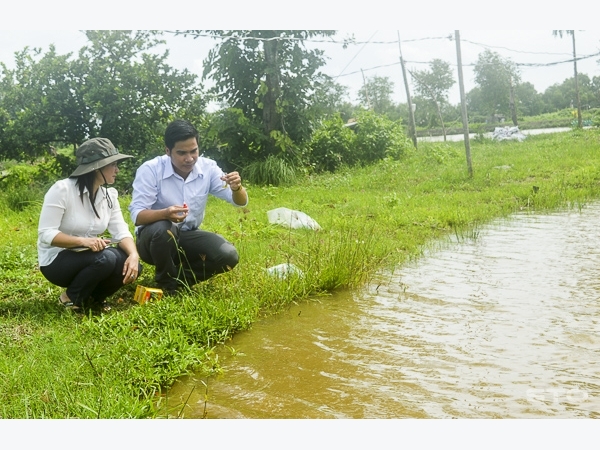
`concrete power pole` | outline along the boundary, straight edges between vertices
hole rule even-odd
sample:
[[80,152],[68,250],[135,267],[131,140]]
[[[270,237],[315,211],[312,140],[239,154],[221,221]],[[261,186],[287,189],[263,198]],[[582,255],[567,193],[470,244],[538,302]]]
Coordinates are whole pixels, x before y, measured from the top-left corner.
[[368,89],[368,87],[366,83],[366,81],[362,67],[361,70],[363,81],[363,87],[365,91],[365,95],[367,102],[367,108],[368,110],[372,110],[372,106],[370,100]]
[[512,121],[514,126],[518,126],[518,119],[516,109],[515,97],[513,79],[512,75],[511,74],[510,81],[510,106]]
[[459,82],[461,105],[461,109],[463,125],[465,150],[469,176],[472,177],[473,173],[470,150],[468,119],[467,113],[463,79],[462,66],[460,42],[460,35],[458,30],[455,30],[455,35],[457,55],[457,61]]
[[409,113],[409,120],[410,136],[413,142],[415,149],[417,148],[417,144],[416,129],[414,115],[413,107],[410,94],[406,72],[401,49],[399,31],[398,33],[398,40],[400,56],[400,60],[403,76],[406,93]]

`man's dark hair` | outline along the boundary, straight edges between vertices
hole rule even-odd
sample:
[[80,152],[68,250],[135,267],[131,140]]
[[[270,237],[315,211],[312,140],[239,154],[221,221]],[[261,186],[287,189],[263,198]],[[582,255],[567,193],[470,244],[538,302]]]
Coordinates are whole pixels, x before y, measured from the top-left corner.
[[187,140],[195,137],[197,142],[199,137],[198,132],[190,122],[186,120],[179,119],[170,123],[165,130],[164,143],[169,150],[172,150],[176,143],[178,142]]

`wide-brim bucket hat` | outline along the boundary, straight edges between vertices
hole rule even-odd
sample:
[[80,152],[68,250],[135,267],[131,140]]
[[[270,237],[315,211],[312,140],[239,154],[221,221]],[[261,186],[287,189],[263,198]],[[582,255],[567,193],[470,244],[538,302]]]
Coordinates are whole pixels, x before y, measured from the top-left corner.
[[76,162],[78,166],[74,172],[69,176],[73,177],[83,175],[102,168],[114,162],[134,157],[132,156],[120,153],[118,151],[109,139],[105,138],[93,138],[84,142],[76,151]]

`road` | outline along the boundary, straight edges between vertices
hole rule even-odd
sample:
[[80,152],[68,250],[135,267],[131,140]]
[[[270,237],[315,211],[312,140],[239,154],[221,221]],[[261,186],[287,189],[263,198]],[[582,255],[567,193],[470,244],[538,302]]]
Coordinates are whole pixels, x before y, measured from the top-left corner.
[[[528,130],[521,130],[521,133],[525,135],[533,135],[551,133],[563,132],[572,130],[572,127],[559,127],[557,128],[534,129]],[[444,140],[443,136],[427,136],[417,138],[417,142],[443,142]],[[463,134],[456,135],[447,135],[447,141],[461,141],[465,138]],[[492,132],[482,134],[486,138],[491,138],[493,134]],[[469,135],[470,139],[474,139],[477,134],[475,133],[470,133]]]

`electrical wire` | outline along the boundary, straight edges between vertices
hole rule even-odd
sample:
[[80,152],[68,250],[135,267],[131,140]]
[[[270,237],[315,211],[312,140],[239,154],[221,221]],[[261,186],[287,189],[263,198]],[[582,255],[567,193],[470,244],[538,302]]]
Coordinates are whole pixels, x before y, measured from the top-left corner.
[[[281,36],[269,38],[254,37],[250,36],[244,37],[235,37],[241,41],[246,40],[268,41],[273,40],[302,41],[308,43],[322,43],[337,44],[346,46],[351,45],[363,45],[354,55],[339,74],[333,78],[334,81],[341,77],[353,75],[361,72],[365,72],[392,66],[399,65],[399,62],[369,67],[356,71],[344,73],[349,66],[364,49],[367,44],[378,45],[397,45],[398,40],[382,41],[372,41],[377,31],[366,41],[353,41],[349,43],[347,40],[339,41],[332,38],[324,39],[318,39],[312,38],[306,39],[287,36]],[[600,56],[600,52],[595,53],[562,60],[543,63],[536,63],[514,62],[515,66],[520,67],[548,67],[563,64],[570,64],[574,62]],[[570,54],[563,52],[559,53],[549,52],[532,52],[500,46],[494,46],[466,39],[460,41],[488,49],[500,49],[516,53],[534,55],[551,55],[560,56]],[[189,35],[195,38],[200,37],[207,37],[213,39],[221,39],[226,40],[231,39],[231,36],[225,36],[221,37],[209,34],[166,30],[164,32],[176,35]],[[447,35],[426,37],[411,39],[403,39],[403,42],[413,42],[437,40],[454,40],[452,34]],[[421,61],[405,60],[405,63],[420,65],[426,65],[431,64],[431,61]],[[474,67],[478,63],[463,63],[462,67]],[[450,65],[456,67],[456,64],[450,62]]]
[[344,68],[338,76],[334,78],[334,81],[338,79],[343,74],[346,69],[358,55],[365,47],[368,44],[372,37],[374,37],[377,32],[377,30],[371,37],[368,41],[364,43],[364,44],[360,49],[352,58]]

